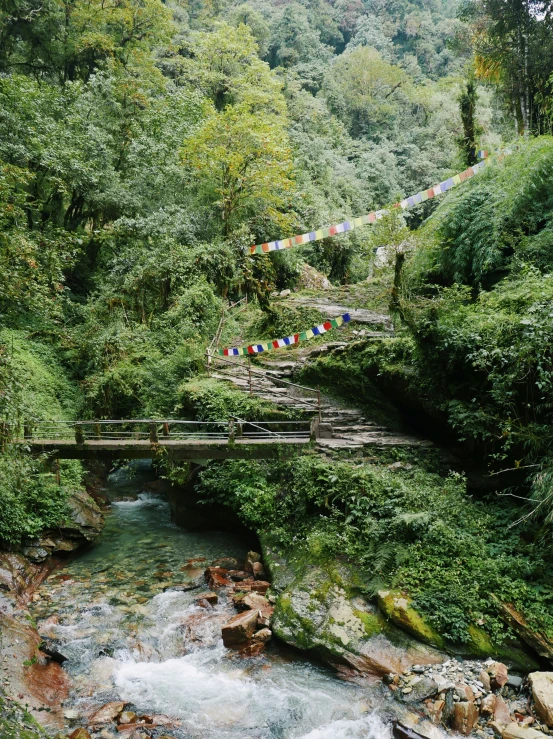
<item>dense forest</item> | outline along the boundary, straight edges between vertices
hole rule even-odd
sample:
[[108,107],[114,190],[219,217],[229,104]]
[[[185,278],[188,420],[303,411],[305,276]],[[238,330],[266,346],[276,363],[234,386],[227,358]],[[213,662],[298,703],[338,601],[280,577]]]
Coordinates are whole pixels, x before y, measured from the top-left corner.
[[[306,264],[338,286],[377,285],[378,307],[391,312],[396,332],[391,338],[353,342],[345,353],[319,358],[299,379],[339,387],[344,396],[369,403],[374,387],[461,454],[477,460],[489,484],[468,491],[461,461],[448,478],[441,463],[419,462],[415,472],[398,480],[386,467],[360,469],[345,462],[329,464],[308,454],[289,467],[271,462],[210,464],[197,483],[207,498],[220,501],[232,488],[231,504],[251,530],[271,532],[280,547],[294,546],[296,527],[312,533],[311,556],[345,556],[373,573],[369,591],[390,585],[407,588],[437,630],[452,642],[467,643],[471,624],[484,624],[497,644],[509,634],[487,592],[515,601],[535,628],[553,637],[553,582],[550,575],[553,509],[553,4],[547,0],[236,0],[0,0],[0,477],[0,543],[13,550],[63,519],[68,494],[82,485],[84,469],[78,461],[62,461],[60,479],[13,441],[16,430],[32,420],[222,417],[233,411],[264,415],[258,405],[205,378],[205,350],[216,331],[223,306],[248,294],[249,320],[232,324],[223,338],[267,339],[307,328],[313,315],[272,302],[271,293],[298,287]],[[251,256],[248,246],[312,230],[389,206],[476,163],[478,150],[509,154],[454,191],[405,211],[389,210],[379,223],[279,253]],[[378,248],[388,251],[388,267],[374,265]],[[164,469],[177,482],[189,471]]]

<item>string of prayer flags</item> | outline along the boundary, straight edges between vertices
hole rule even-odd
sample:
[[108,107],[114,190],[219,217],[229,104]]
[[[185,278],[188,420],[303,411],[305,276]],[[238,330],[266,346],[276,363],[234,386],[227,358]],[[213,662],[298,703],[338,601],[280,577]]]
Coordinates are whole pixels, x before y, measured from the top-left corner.
[[[250,246],[250,254],[260,254],[285,249],[341,234],[375,222],[390,212],[387,210],[378,210],[357,218],[307,233],[280,240]],[[481,151],[477,153],[482,156],[482,160],[463,172],[455,175],[429,189],[422,191],[391,206],[395,208],[408,209],[444,193],[476,175],[490,165],[493,160],[489,158],[487,151]]]
[[308,340],[325,333],[333,328],[337,328],[351,320],[351,316],[347,313],[327,321],[306,331],[265,343],[261,343],[238,347],[218,349],[218,355],[223,356],[233,356],[250,355],[294,345],[301,341]]

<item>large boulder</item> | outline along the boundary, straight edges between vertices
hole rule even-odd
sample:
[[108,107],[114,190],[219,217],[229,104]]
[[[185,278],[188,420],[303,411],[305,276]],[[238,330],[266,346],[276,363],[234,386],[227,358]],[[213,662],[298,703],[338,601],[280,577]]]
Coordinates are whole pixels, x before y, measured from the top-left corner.
[[69,680],[65,671],[55,662],[48,659],[40,650],[41,639],[36,630],[24,622],[28,620],[28,613],[22,611],[11,616],[0,612],[0,662],[3,667],[4,688],[12,696],[23,695],[30,711],[41,724],[56,729],[62,728],[64,724],[62,703],[68,697]]
[[553,727],[553,672],[533,672],[528,677],[531,688],[536,711],[542,722],[549,727]]
[[62,534],[70,538],[83,539],[87,541],[91,541],[101,533],[105,522],[103,514],[92,498],[85,491],[77,490],[71,494],[68,500],[69,515],[62,525],[61,530]]
[[491,596],[498,607],[500,614],[505,622],[510,626],[515,633],[539,655],[553,662],[553,642],[548,636],[529,625],[523,614],[519,611],[511,604],[502,602],[495,596]]
[[68,514],[60,526],[54,531],[45,531],[40,537],[25,540],[21,550],[24,556],[36,563],[41,563],[47,560],[50,555],[60,552],[70,552],[76,549],[84,543],[91,541],[101,533],[105,522],[103,514],[93,499],[83,490],[74,490],[67,500]]
[[[468,628],[468,640],[464,643],[453,643],[443,638],[425,619],[416,609],[409,595],[399,590],[381,590],[377,595],[377,603],[386,618],[401,629],[423,642],[441,649],[446,649],[469,658],[474,657],[486,658],[491,656],[502,659],[522,670],[531,670],[539,666],[534,657],[523,643],[517,640],[512,640],[504,645],[498,645],[493,642],[488,634],[481,628],[472,624]],[[507,679],[507,668],[501,663],[493,663],[500,666],[505,672],[505,679],[501,686]],[[495,687],[501,687],[498,683]]]
[[297,282],[296,287],[300,289],[327,290],[332,288],[332,285],[326,276],[319,272],[313,267],[305,263],[301,266],[301,272]]
[[39,572],[39,568],[32,564],[21,554],[6,552],[0,552],[0,589],[11,593],[15,596],[21,596],[34,580]]
[[88,722],[92,725],[103,724],[114,722],[124,710],[126,704],[122,701],[113,701],[105,704],[91,715]]
[[385,622],[373,606],[362,599],[349,594],[345,583],[339,574],[319,567],[305,571],[282,592],[277,600],[271,626],[275,635],[290,645],[308,652],[339,670],[350,669],[368,676],[381,677],[391,672],[395,673],[402,672],[412,665],[442,662],[442,656],[435,650],[415,641]]

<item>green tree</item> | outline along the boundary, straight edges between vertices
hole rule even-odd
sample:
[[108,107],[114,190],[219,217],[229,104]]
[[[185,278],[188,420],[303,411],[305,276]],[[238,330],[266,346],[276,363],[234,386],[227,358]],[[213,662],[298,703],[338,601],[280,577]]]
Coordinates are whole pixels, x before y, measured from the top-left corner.
[[401,102],[410,91],[411,81],[402,69],[386,61],[378,51],[368,47],[360,46],[338,58],[332,67],[325,90],[333,111],[348,121],[348,127],[353,137],[372,134],[385,125],[389,126],[398,114]]
[[548,0],[478,0],[465,6],[463,17],[472,21],[474,32],[474,43],[476,54],[476,68],[478,76],[497,83],[502,91],[514,121],[516,133],[520,135],[532,132],[542,133],[549,122],[544,115],[549,88],[548,81],[553,69],[553,41],[551,11],[553,4]]
[[468,167],[472,165],[477,161],[477,154],[476,154],[478,143],[477,139],[481,131],[476,119],[476,107],[478,100],[478,95],[475,78],[471,75],[466,81],[461,90],[459,97],[459,105],[463,129],[463,135],[460,139],[460,144],[463,154],[463,158]]
[[194,179],[199,197],[217,208],[221,218],[221,233],[226,237],[242,223],[271,223],[281,228],[289,224],[288,197],[293,186],[291,153],[287,133],[287,112],[280,82],[256,53],[256,44],[246,26],[235,28],[225,25],[200,44],[200,51],[187,73],[194,73],[213,101],[204,105],[204,120],[185,140],[181,151],[183,163]]

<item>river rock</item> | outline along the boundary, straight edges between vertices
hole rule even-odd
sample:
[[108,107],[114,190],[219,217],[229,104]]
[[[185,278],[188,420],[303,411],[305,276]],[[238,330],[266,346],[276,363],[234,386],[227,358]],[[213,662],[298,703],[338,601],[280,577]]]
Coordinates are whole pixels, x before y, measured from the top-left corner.
[[239,582],[251,579],[251,573],[243,570],[228,570],[228,576],[235,582]]
[[259,612],[260,616],[269,620],[270,620],[274,612],[274,608],[267,599],[267,598],[258,593],[250,593],[245,595],[241,602],[244,608],[250,610],[255,610]]
[[263,581],[266,576],[265,570],[261,562],[255,562],[252,564],[252,568],[253,574],[255,579],[259,581]]
[[461,734],[466,736],[470,734],[478,719],[479,712],[476,706],[473,702],[465,701],[460,701],[454,704],[453,710],[452,725],[453,729]]
[[461,701],[474,702],[474,693],[471,687],[464,683],[457,683],[454,689],[455,693]]
[[486,670],[482,670],[479,674],[479,678],[478,678],[483,685],[484,688],[488,693],[491,689],[491,685],[490,678]]
[[214,605],[218,603],[218,597],[216,593],[210,592],[204,592],[194,597],[196,602],[201,600],[205,601],[211,605]]
[[240,570],[240,564],[238,559],[231,557],[225,557],[213,561],[212,566],[221,568],[229,570]]
[[249,657],[253,657],[257,656],[266,650],[266,643],[261,641],[252,642],[252,641],[243,646],[239,648],[239,655],[246,658]]
[[116,720],[119,715],[124,711],[125,703],[121,701],[113,701],[104,705],[89,717],[89,723],[92,725],[110,723]]
[[272,637],[272,631],[268,628],[264,628],[256,632],[255,632],[252,638],[252,641],[257,642],[266,643],[270,641]]
[[515,721],[503,729],[502,736],[503,739],[544,739],[546,735],[540,731],[531,728],[519,726]]
[[270,586],[270,584],[268,581],[258,580],[251,583],[251,590],[260,594],[265,595]]
[[493,662],[488,666],[487,671],[490,679],[491,689],[496,690],[501,688],[508,682],[508,669],[502,662]]
[[133,724],[137,722],[138,717],[136,713],[132,711],[127,711],[122,712],[118,718],[118,725],[124,725]]
[[508,725],[512,720],[509,708],[503,699],[500,695],[496,695],[495,698],[493,717],[495,722],[500,725]]
[[86,728],[80,727],[76,729],[69,735],[69,739],[91,739],[90,735]]
[[402,700],[406,703],[413,703],[422,701],[438,693],[438,687],[435,681],[427,677],[424,676],[417,679],[409,686],[411,689],[409,693],[402,696]]
[[258,612],[249,610],[235,615],[222,629],[222,636],[225,647],[233,647],[247,643],[251,639],[257,628],[257,624]]
[[495,694],[491,693],[487,695],[482,699],[480,709],[482,715],[487,716],[493,717],[494,715],[497,697]]
[[210,588],[215,589],[223,587],[232,583],[227,576],[228,570],[218,567],[208,567],[204,574],[207,582]]
[[553,672],[532,672],[528,677],[536,711],[542,722],[549,727],[553,727]]
[[441,699],[434,700],[428,699],[425,703],[426,710],[433,723],[438,725],[441,723],[445,706],[446,705],[445,700]]

